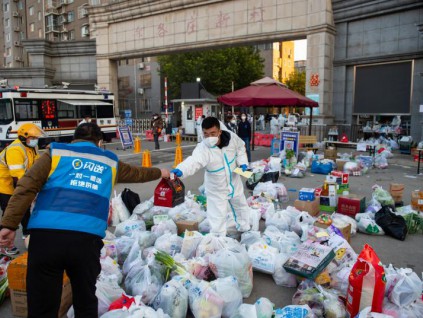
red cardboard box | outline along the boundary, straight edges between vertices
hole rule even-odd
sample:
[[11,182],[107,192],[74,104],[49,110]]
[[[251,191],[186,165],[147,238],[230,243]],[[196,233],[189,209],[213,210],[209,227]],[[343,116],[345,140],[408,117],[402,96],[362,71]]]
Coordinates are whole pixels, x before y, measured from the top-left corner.
[[312,216],[316,216],[320,211],[320,207],[319,200],[317,199],[312,200],[314,201],[307,201],[295,200],[294,205],[295,208],[301,211],[306,211]]
[[361,213],[364,212],[365,208],[365,202],[366,198],[364,196],[360,196],[352,194],[350,194],[346,196],[339,196],[338,201],[338,213],[344,214],[350,216],[354,218],[357,213]]
[[348,184],[349,182],[349,174],[347,173],[345,173],[341,171],[332,171],[331,174],[333,176],[340,177],[341,179],[341,184]]

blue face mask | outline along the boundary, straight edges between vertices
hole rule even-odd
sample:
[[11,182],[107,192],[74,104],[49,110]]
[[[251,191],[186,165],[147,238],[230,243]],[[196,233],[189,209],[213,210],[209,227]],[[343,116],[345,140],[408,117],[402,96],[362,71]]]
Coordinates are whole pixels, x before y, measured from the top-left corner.
[[38,139],[31,139],[33,140],[28,140],[30,141],[26,144],[30,147],[35,148],[38,144]]

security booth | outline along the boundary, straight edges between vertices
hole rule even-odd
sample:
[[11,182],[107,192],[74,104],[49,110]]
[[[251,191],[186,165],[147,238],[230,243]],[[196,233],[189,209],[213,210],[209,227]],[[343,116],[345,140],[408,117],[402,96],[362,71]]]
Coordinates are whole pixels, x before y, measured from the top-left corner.
[[180,108],[181,124],[185,134],[190,135],[196,135],[196,122],[198,118],[204,115],[205,117],[212,116],[220,118],[222,109],[215,96],[205,90],[201,83],[181,83],[181,98],[170,100],[175,105],[175,109]]

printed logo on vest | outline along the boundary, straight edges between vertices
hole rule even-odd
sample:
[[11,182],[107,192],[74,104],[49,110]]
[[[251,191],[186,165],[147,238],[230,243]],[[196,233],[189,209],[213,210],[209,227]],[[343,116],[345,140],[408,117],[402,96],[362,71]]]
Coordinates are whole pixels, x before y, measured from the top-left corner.
[[74,169],[78,170],[82,168],[83,167],[83,163],[82,160],[78,159],[74,159],[72,162],[72,165]]

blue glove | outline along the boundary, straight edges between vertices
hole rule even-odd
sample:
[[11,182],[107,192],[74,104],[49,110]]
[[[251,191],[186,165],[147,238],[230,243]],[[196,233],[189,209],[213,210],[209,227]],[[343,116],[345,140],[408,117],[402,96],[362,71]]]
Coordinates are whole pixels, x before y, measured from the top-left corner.
[[248,168],[249,167],[245,164],[241,165],[240,167],[244,173]]
[[172,173],[173,173],[178,177],[182,177],[183,173],[181,170],[177,169],[173,169],[169,172]]

